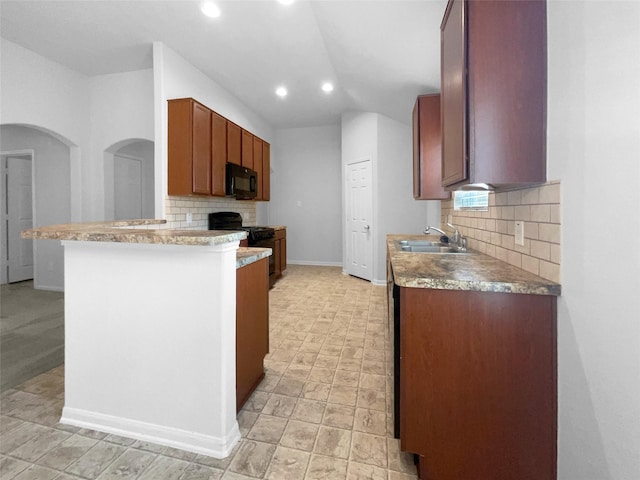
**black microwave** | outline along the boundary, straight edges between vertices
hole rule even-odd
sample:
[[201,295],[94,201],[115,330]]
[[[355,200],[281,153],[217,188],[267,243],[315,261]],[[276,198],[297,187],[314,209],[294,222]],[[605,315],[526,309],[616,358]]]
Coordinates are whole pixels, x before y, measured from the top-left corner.
[[247,168],[231,163],[226,163],[226,195],[235,197],[238,199],[254,199],[257,195],[257,172]]

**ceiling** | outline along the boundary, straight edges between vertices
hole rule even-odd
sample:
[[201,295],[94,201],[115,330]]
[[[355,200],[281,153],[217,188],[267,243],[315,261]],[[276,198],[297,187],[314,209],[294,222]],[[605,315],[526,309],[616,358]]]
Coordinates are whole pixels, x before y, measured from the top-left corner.
[[[217,0],[223,14],[215,20],[201,14],[199,1],[109,1],[93,0],[71,1],[2,1],[0,5],[0,36],[88,76],[152,68],[152,42],[160,40],[234,95],[276,128],[313,126],[337,123],[344,111],[368,111],[380,113],[408,124],[416,95],[440,91],[440,24],[447,0],[297,0],[289,7],[272,0]],[[333,81],[336,89],[330,94],[323,93],[319,87],[323,81]],[[273,93],[278,85],[285,85],[290,93],[285,99]]]

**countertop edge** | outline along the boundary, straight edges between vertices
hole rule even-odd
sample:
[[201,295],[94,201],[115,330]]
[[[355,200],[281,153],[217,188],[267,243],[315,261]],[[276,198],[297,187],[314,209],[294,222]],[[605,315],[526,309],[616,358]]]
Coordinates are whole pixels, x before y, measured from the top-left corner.
[[236,253],[236,269],[249,265],[258,261],[262,259],[267,258],[272,255],[272,249],[268,248],[248,247],[239,247]]

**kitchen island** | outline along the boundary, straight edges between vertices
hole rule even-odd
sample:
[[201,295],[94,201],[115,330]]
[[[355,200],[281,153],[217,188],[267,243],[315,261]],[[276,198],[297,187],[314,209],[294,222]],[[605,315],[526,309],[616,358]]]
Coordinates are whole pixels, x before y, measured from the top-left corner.
[[479,252],[457,253],[424,253],[403,251],[399,240],[439,242],[439,237],[396,235],[388,235],[387,244],[390,331],[394,342],[394,432],[401,442],[401,449],[418,455],[419,479],[448,480],[471,478],[478,480],[556,480],[557,399],[556,318],[556,299],[561,291],[561,286]]
[[150,228],[164,220],[141,220],[61,225],[37,228],[23,232],[23,238],[61,240],[65,251],[65,402],[60,422],[220,458],[227,456],[240,438],[236,415],[235,381],[236,295],[236,268],[269,256],[270,249],[238,249],[239,241],[247,236],[245,232],[172,230]]

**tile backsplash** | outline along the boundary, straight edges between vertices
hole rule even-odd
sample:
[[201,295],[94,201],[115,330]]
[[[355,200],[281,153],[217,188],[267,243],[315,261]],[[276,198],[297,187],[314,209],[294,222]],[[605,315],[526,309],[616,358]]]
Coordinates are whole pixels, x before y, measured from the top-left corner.
[[[441,224],[446,227],[448,215],[452,215],[452,222],[468,240],[468,246],[549,280],[560,283],[561,247],[561,198],[560,181],[554,181],[543,185],[519,190],[489,194],[489,211],[453,210],[453,200],[442,201],[441,206],[442,217]],[[515,245],[515,221],[524,221],[524,246]]]
[[[175,197],[165,197],[165,218],[167,221],[165,228],[203,230],[208,228],[208,214],[212,212],[227,211],[232,211],[240,213],[243,217],[243,225],[250,226],[256,224],[256,203],[253,201],[240,201],[233,198],[199,197]],[[192,223],[187,225],[186,218],[187,213],[192,213]]]

